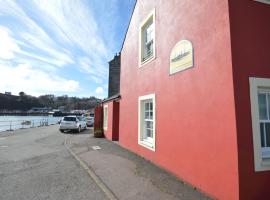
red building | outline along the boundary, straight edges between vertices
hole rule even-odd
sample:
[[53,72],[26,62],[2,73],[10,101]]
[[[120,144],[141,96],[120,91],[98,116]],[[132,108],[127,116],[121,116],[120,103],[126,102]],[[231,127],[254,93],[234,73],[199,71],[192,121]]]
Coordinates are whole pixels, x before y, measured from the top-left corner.
[[200,1],[180,0],[138,0],[131,19],[121,53],[120,98],[117,98],[116,111],[113,115],[114,103],[104,102],[104,115],[106,115],[106,137],[113,140],[113,127],[117,127],[117,138],[122,146],[142,156],[174,174],[214,198],[225,200],[270,200],[270,42],[270,9],[269,0],[254,1],[250,0],[206,0]]

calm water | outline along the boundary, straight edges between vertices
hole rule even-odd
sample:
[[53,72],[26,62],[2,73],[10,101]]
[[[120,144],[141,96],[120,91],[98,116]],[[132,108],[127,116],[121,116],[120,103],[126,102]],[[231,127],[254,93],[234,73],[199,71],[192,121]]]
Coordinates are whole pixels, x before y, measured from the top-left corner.
[[[36,127],[44,125],[46,123],[50,124],[48,125],[55,124],[56,124],[61,117],[43,116],[0,116],[0,132],[12,129],[13,130],[17,129],[24,128]],[[27,121],[32,122],[28,125],[22,125],[22,121],[23,123],[25,121]]]

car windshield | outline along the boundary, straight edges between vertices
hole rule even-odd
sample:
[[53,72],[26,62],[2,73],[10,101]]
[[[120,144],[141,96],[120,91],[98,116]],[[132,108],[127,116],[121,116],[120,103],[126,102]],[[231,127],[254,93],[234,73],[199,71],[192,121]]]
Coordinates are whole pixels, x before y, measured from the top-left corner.
[[64,117],[63,121],[76,121],[76,118],[74,117]]

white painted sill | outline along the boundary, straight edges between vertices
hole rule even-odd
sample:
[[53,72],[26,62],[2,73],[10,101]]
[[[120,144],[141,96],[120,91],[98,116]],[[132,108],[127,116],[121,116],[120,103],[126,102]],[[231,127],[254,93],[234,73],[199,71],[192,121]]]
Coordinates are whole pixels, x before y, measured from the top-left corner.
[[155,56],[154,55],[150,57],[146,60],[140,63],[139,69],[140,68],[141,68],[145,65],[149,63],[155,59]]
[[144,147],[153,151],[155,151],[155,147],[154,144],[149,142],[145,140],[141,140],[139,141],[139,145],[140,145]]

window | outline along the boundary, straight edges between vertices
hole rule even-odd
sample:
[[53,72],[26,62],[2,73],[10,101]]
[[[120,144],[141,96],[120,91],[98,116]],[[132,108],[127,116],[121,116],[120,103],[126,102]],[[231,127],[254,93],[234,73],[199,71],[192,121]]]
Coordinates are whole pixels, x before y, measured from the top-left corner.
[[139,97],[139,128],[138,143],[141,145],[154,151],[155,149],[155,94],[150,94],[150,95]]
[[254,153],[255,171],[261,171],[270,170],[270,79],[260,78],[250,78],[250,92],[251,100],[252,122],[253,133]]
[[259,91],[258,89],[258,95],[259,113],[260,133],[261,140],[262,156],[263,160],[265,158],[270,158],[270,90],[264,90],[260,89]]
[[104,106],[103,115],[103,126],[104,130],[107,130],[108,124],[108,105],[106,105]]
[[76,117],[64,117],[63,121],[76,121]]
[[139,38],[140,44],[140,65],[144,64],[148,62],[149,62],[155,58],[155,10],[150,13],[150,14],[142,24],[140,28],[140,40]]

